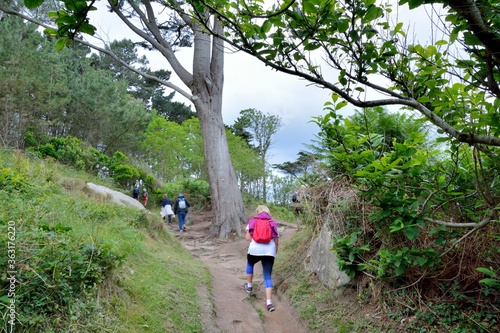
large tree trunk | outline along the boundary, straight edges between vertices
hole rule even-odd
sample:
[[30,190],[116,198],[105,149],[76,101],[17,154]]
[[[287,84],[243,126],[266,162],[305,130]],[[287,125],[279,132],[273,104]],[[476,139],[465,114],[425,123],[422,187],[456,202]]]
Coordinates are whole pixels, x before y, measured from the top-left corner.
[[213,219],[210,229],[210,235],[215,237],[226,238],[231,232],[235,232],[239,237],[241,234],[241,224],[244,220],[244,207],[236,176],[230,158],[225,132],[225,128],[222,119],[221,112],[217,111],[215,105],[206,105],[201,101],[195,106],[200,120],[201,131],[204,143],[206,165],[211,194],[212,211],[214,212]]
[[[223,73],[224,57],[223,42],[219,39],[214,37],[211,44],[211,37],[200,30],[194,29],[193,79],[191,89],[193,95],[192,99],[200,121],[201,133],[204,144],[204,152],[211,194],[212,209],[214,213],[210,231],[211,236],[225,238],[232,232],[241,235],[241,225],[244,220],[244,207],[236,176],[230,157],[222,114],[222,101],[224,77]],[[215,25],[219,29],[217,19]]]

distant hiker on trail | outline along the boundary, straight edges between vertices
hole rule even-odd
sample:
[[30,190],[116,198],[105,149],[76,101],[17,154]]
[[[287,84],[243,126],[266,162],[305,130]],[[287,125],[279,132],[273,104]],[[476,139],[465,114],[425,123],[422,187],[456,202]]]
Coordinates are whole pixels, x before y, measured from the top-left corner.
[[139,200],[139,188],[137,187],[135,187],[133,191],[133,197],[134,199]]
[[142,193],[142,197],[143,205],[146,206],[148,201],[148,193],[146,189],[147,188],[144,188]]
[[188,209],[190,206],[189,202],[185,199],[183,194],[181,193],[180,193],[174,205],[174,214],[178,216],[179,231],[181,232],[185,231],[185,222],[186,216],[188,212]]
[[163,219],[165,220],[165,217],[168,216],[168,223],[170,226],[171,222],[171,219],[174,214],[173,210],[172,209],[172,201],[169,199],[167,194],[165,194],[164,193],[163,198],[161,205],[162,208],[160,213]]
[[262,262],[263,274],[266,297],[266,307],[269,312],[273,312],[275,309],[271,299],[273,286],[272,277],[272,271],[275,259],[278,249],[279,237],[278,226],[276,222],[272,220],[268,207],[260,204],[256,209],[256,216],[250,220],[246,228],[246,240],[250,242],[247,254],[247,263],[246,267],[247,281],[243,286],[248,294],[253,294],[253,287],[252,283],[253,279],[254,265],[260,261]]

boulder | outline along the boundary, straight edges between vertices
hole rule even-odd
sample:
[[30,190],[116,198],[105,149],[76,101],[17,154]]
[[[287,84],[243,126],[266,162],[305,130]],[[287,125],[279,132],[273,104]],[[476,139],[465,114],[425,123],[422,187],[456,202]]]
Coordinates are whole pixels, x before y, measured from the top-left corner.
[[336,252],[332,250],[332,231],[326,222],[322,228],[319,235],[312,243],[309,249],[308,254],[304,262],[305,268],[307,271],[314,272],[322,283],[329,288],[336,289],[351,282],[351,279],[348,275],[341,271],[338,266]]
[[304,213],[305,209],[305,205],[303,203],[297,202],[292,202],[290,205],[290,207],[292,211],[295,215],[298,215],[300,213]]
[[87,183],[87,189],[91,192],[97,195],[108,199],[112,202],[118,204],[131,206],[135,207],[139,209],[145,209],[145,207],[138,201],[130,196],[117,191],[112,190],[104,186],[98,185],[91,183]]

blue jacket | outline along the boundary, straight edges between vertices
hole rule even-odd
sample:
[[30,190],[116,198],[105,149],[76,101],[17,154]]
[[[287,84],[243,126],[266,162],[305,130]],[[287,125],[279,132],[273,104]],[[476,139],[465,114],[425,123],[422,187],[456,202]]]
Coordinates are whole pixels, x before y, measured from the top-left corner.
[[161,206],[163,207],[167,205],[173,206],[172,205],[172,201],[168,198],[164,198],[162,201]]

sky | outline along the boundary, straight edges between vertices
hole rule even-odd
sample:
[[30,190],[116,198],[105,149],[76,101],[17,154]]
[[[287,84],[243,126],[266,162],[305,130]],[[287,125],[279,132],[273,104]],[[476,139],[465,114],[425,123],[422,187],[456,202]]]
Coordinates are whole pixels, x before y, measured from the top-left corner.
[[[302,79],[275,71],[254,58],[242,52],[235,53],[228,50],[225,57],[225,64],[223,102],[222,114],[225,125],[232,125],[239,115],[240,111],[250,108],[254,108],[266,114],[280,116],[283,125],[273,137],[273,144],[269,151],[269,164],[279,164],[289,161],[293,162],[297,159],[299,151],[306,150],[305,144],[310,144],[318,133],[319,129],[317,125],[311,122],[312,118],[326,114],[323,105],[331,99],[331,92],[327,90],[314,86]],[[98,10],[91,19],[91,23],[96,26],[101,36],[110,36],[116,40],[127,38],[134,40],[139,40],[120,20],[104,10]],[[162,68],[170,70],[168,63],[157,51],[150,52],[142,51],[148,58],[150,67],[154,70]],[[409,17],[418,24],[414,29],[425,36],[429,28],[428,21],[420,18],[427,18],[427,14],[412,11]],[[181,49],[177,54],[182,64],[191,72],[192,57],[190,49]],[[348,106],[340,112],[345,116],[353,113],[354,107]],[[174,100],[190,105],[189,101],[177,93]],[[180,80],[173,73],[171,80],[174,84],[184,87]],[[336,82],[336,76],[327,79],[331,82]],[[400,15],[408,15],[405,11]],[[109,41],[112,39],[103,37]]]

